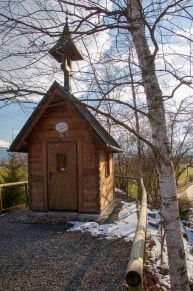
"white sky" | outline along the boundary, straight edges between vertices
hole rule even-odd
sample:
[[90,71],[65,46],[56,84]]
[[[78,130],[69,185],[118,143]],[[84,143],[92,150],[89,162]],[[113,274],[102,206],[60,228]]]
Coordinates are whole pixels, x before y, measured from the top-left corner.
[[[19,106],[15,105],[15,111],[13,114],[13,108],[9,107],[0,110],[0,140],[11,141],[15,136],[16,132],[18,132],[24,124],[28,117],[31,111],[24,113],[20,111],[19,114],[22,115],[21,120],[18,117],[18,107]],[[89,36],[85,41],[87,49],[91,57],[95,59],[99,58],[99,54],[102,50],[104,52],[110,48],[111,44],[110,37],[107,31],[100,33],[97,37],[97,46],[93,37]],[[178,68],[187,72],[191,70],[191,67],[189,62],[182,63],[182,59],[181,59],[176,55],[168,55],[174,49],[180,53],[186,54],[190,53],[190,48],[188,47],[188,43],[183,45],[184,46],[179,47],[179,43],[174,43],[169,46],[166,44],[164,45],[164,49],[166,53],[165,57],[167,61],[172,61],[173,63],[178,65]],[[170,92],[176,83],[172,78],[168,78],[168,75],[160,78],[162,84],[161,86],[164,92],[168,89]],[[182,86],[176,93],[176,97],[180,99],[185,97],[185,95],[193,95],[193,89],[191,89],[186,86]],[[46,58],[43,62],[39,64],[39,69],[46,70],[46,66],[50,66],[52,61],[59,70],[60,64],[50,58]],[[42,82],[49,88],[53,80],[48,76],[42,80],[39,76],[36,79],[37,84]],[[86,62],[82,61],[78,63],[78,65],[74,62],[73,66],[75,70],[78,68],[83,68],[88,65]],[[110,11],[112,6],[112,1],[101,0],[100,3],[102,5],[106,5]],[[78,47],[84,56],[87,52],[79,40],[76,44]],[[83,82],[76,85],[79,87],[73,89],[76,93],[77,89],[86,90],[86,86]],[[164,65],[161,58],[157,63],[159,69]],[[28,75],[32,74],[34,79],[35,71],[30,70],[25,72]],[[64,19],[64,12],[58,16],[57,21],[61,20],[60,18]],[[62,75],[57,77],[61,84],[63,83],[63,79]],[[125,90],[125,95],[129,96],[129,90]],[[95,22],[97,20],[93,17],[91,21]],[[164,88],[164,83],[167,83],[167,88]],[[81,93],[80,93],[75,96],[81,97]],[[51,39],[52,43],[57,39]],[[6,110],[11,112],[6,114]],[[33,99],[38,101],[40,98]],[[63,29],[60,27],[60,31]],[[96,51],[98,51],[98,56],[96,52]],[[119,66],[122,66],[121,62]]]
[[0,140],[0,147],[9,147],[10,143],[2,140]]

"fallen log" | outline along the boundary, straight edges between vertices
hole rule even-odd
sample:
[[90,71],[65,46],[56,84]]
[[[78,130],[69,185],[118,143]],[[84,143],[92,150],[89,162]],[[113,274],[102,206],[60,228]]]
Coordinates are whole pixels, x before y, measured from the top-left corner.
[[141,207],[139,215],[139,219],[136,231],[134,242],[132,248],[130,257],[127,268],[126,275],[126,281],[128,285],[129,290],[137,290],[142,291],[143,289],[143,268],[145,252],[146,233],[147,221],[147,195],[146,190],[144,186],[143,179],[140,179],[140,183],[142,191],[141,206]]

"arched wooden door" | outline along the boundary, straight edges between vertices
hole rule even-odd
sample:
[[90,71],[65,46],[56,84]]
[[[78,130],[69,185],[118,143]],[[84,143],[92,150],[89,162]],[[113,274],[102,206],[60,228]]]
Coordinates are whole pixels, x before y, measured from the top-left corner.
[[47,169],[48,191],[48,206],[49,210],[67,210],[76,211],[78,202],[77,193],[77,164],[76,143],[68,142],[66,143],[51,143],[47,144]]

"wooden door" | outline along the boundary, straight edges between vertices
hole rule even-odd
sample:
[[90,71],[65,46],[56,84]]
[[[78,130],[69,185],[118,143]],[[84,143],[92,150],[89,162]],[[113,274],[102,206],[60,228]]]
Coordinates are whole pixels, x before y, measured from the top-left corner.
[[51,143],[47,145],[47,166],[48,188],[48,208],[51,210],[70,210],[74,211],[77,210],[77,201],[78,203],[77,194],[77,166],[76,147],[76,143],[68,142],[70,143]]

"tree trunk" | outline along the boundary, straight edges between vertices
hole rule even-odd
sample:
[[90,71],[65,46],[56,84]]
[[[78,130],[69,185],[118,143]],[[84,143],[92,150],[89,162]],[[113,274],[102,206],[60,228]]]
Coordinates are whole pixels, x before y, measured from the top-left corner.
[[159,180],[162,208],[162,213],[164,224],[168,254],[169,266],[170,270],[171,288],[176,291],[190,290],[188,279],[186,261],[181,231],[177,199],[175,179],[168,138],[167,134],[165,114],[163,98],[156,74],[154,57],[150,51],[145,32],[145,26],[140,1],[132,0],[128,0],[128,20],[130,24],[129,29],[132,36],[142,74],[142,78],[148,106],[149,120],[152,132],[152,141],[155,148],[156,160]]

